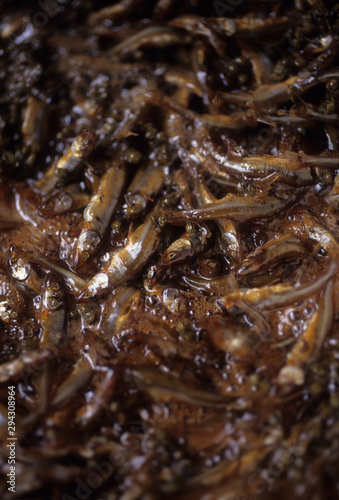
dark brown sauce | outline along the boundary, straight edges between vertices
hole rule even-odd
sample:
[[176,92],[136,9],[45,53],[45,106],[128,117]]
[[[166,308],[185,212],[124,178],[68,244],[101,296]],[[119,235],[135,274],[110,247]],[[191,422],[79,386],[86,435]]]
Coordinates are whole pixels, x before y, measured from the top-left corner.
[[157,500],[332,499],[339,498],[338,467],[339,300],[337,274],[339,264],[338,215],[339,186],[338,83],[339,8],[332,0],[232,2],[122,0],[116,3],[96,2],[4,2],[0,31],[0,348],[1,442],[6,450],[7,387],[16,386],[16,493],[7,490],[7,452],[0,454],[1,498],[39,499]]

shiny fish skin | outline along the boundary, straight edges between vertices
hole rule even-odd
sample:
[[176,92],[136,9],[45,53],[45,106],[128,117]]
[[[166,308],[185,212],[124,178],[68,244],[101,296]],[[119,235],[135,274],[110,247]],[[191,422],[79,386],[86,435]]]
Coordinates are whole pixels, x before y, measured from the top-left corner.
[[291,153],[285,156],[276,156],[270,155],[254,156],[242,158],[230,157],[222,155],[210,148],[210,144],[208,144],[206,150],[201,152],[197,151],[196,156],[203,162],[204,157],[208,157],[210,151],[215,161],[227,172],[232,175],[244,174],[255,177],[260,176],[269,172],[275,172],[280,174],[280,178],[287,182],[289,181],[295,184],[300,181],[301,185],[310,183],[312,179],[311,173],[306,165],[306,161],[303,162],[301,158],[296,154]]
[[10,380],[19,380],[25,372],[29,375],[35,372],[36,369],[38,373],[41,369],[41,363],[45,364],[49,358],[53,357],[53,351],[46,349],[41,349],[43,350],[38,350],[21,355],[18,359],[1,364],[0,369],[0,383],[6,382]]
[[202,115],[203,122],[208,126],[213,127],[224,128],[232,130],[240,130],[249,126],[256,124],[256,119],[252,117],[247,113],[234,113],[230,115],[218,114],[210,114],[206,113]]
[[260,105],[275,104],[282,104],[289,101],[291,91],[302,93],[320,83],[333,78],[338,77],[339,73],[336,72],[325,74],[318,78],[312,76],[306,72],[301,75],[293,76],[282,82],[274,84],[266,84],[251,92],[235,92],[233,93],[219,92],[215,99],[217,104],[224,102],[235,104],[244,107],[251,107]]
[[[339,256],[339,242],[333,233],[328,229],[318,220],[307,211],[299,207],[294,212],[297,221],[300,220],[303,225],[303,230],[309,240],[321,245],[321,246],[333,260],[337,260]],[[297,237],[302,237],[303,233],[300,232],[300,228],[291,224],[290,227]]]
[[[175,19],[171,21],[171,25],[185,29],[190,33],[197,35],[203,35],[209,40],[212,46],[216,45],[215,36],[218,35],[232,37],[234,36],[242,38],[258,38],[273,35],[271,34],[286,30],[291,27],[291,21],[288,17],[263,19],[255,18],[202,18],[192,15],[187,15]],[[294,19],[294,23],[299,24],[299,20]]]
[[94,419],[98,417],[103,410],[105,405],[109,405],[111,399],[114,392],[116,381],[117,383],[117,378],[114,373],[114,371],[110,369],[106,373],[104,378],[95,393],[92,401],[81,408],[77,412],[76,422],[77,421],[81,427],[85,427],[91,423]]
[[164,252],[149,274],[150,280],[150,287],[152,288],[156,282],[164,278],[171,270],[172,266],[180,264],[198,255],[205,249],[208,244],[208,240],[211,235],[211,233],[207,227],[200,224],[199,227],[193,228],[189,233],[185,233],[178,239],[173,242]]
[[102,313],[102,318],[100,322],[100,329],[104,334],[106,336],[113,337],[116,333],[120,331],[127,320],[129,315],[133,309],[137,305],[141,295],[140,291],[131,286],[122,286],[111,296],[106,301]]
[[208,242],[208,238],[212,235],[207,226],[201,225],[199,227],[193,228],[188,232],[184,233],[180,238],[176,240],[165,250],[160,259],[156,264],[158,271],[155,271],[155,274],[162,273],[162,268],[164,270],[174,264],[179,264],[197,255],[205,249]]
[[210,279],[205,279],[193,274],[188,276],[183,276],[182,279],[184,283],[197,290],[200,292],[205,292],[206,294],[213,293],[221,295],[224,295],[234,290],[234,280],[231,275],[228,275]]
[[200,87],[199,83],[195,77],[194,74],[188,71],[179,71],[174,69],[166,72],[164,76],[165,81],[169,83],[173,84],[180,88],[184,88],[195,94],[200,97],[203,97],[203,93]]
[[281,261],[292,258],[297,259],[301,259],[307,255],[307,250],[301,240],[290,234],[286,234],[270,240],[263,245],[253,250],[242,262],[241,266],[236,271],[237,276],[243,278],[259,273],[268,271],[267,269],[277,264]]
[[22,133],[25,139],[26,144],[32,145],[34,150],[38,150],[41,146],[41,142],[43,142],[44,134],[46,125],[47,105],[36,97],[30,96],[27,101],[27,106],[24,114],[22,126]]
[[74,397],[74,393],[80,390],[89,380],[93,374],[93,367],[91,363],[87,357],[83,355],[78,359],[73,368],[71,372],[62,383],[58,388],[57,392],[52,401],[53,406],[61,406],[65,404],[70,398]]
[[188,258],[192,257],[203,251],[206,245],[210,232],[202,227],[201,230],[193,231],[192,235],[186,233],[179,239],[172,243],[164,253],[160,260],[158,264],[161,266],[168,266],[171,264],[177,264],[183,262]]
[[40,180],[37,180],[36,187],[41,194],[45,195],[52,191],[57,185],[71,175],[78,169],[82,162],[83,158],[91,154],[96,145],[97,141],[96,133],[92,130],[84,130],[73,142],[66,152],[55,164],[50,167]]
[[48,259],[39,253],[38,252],[32,257],[32,261],[40,265],[47,270],[52,270],[62,279],[64,283],[72,292],[76,294],[80,292],[86,285],[88,280],[82,278],[76,274],[71,271],[60,266],[53,261]]
[[88,283],[79,297],[80,300],[86,300],[106,293],[115,286],[117,286],[125,282],[142,269],[155,251],[159,242],[159,231],[155,226],[151,213],[144,223],[139,226],[127,239],[126,245],[123,248],[112,253],[109,260],[100,273],[96,274]]
[[203,22],[205,25],[214,29],[219,32],[228,36],[237,36],[245,38],[250,38],[268,36],[274,36],[281,30],[289,29],[293,23],[299,24],[300,20],[296,19],[291,20],[291,19],[285,16],[283,17],[269,17],[265,19],[255,18],[216,18],[209,19]]
[[327,271],[321,276],[309,283],[305,283],[298,285],[289,285],[283,284],[267,286],[261,288],[241,289],[237,292],[232,293],[222,299],[218,300],[219,304],[229,307],[236,303],[240,299],[245,301],[246,303],[259,309],[268,310],[287,306],[294,303],[305,299],[321,290],[326,284],[338,272],[338,264],[333,260],[329,265]]
[[53,275],[46,278],[42,295],[41,305],[40,320],[41,329],[40,344],[41,347],[53,349],[57,349],[68,344],[68,338],[65,332],[66,312],[65,295],[57,279]]
[[193,405],[202,405],[208,407],[223,407],[226,405],[234,408],[241,407],[241,403],[236,404],[237,395],[232,395],[223,397],[190,385],[190,384],[172,376],[166,374],[156,373],[146,368],[140,368],[137,370],[129,369],[127,373],[127,377],[131,377],[148,392],[157,394],[159,398],[166,400],[183,401]]
[[25,293],[31,295],[37,295],[40,293],[42,285],[42,280],[40,279],[28,260],[24,258],[24,254],[18,250],[14,243],[10,248],[10,255],[8,260],[9,268],[9,272],[10,276],[14,279],[17,286]]
[[[0,480],[0,498],[119,500],[334,500],[339,489],[339,201],[339,3],[334,0],[111,0],[30,0],[16,2],[3,0],[0,12],[0,400],[0,432],[6,440],[9,421],[7,388],[11,388],[16,410],[16,485],[14,495]],[[4,475],[10,472],[4,448],[0,468]]]
[[[150,285],[151,287],[160,279],[170,272],[172,266],[178,264],[182,263],[202,252],[207,246],[211,233],[208,227],[205,224],[201,223],[194,226],[190,224],[186,226],[186,232],[179,238],[171,243],[169,247],[164,252],[159,260],[150,272]],[[176,177],[177,184],[181,192],[182,202],[186,209],[192,207],[192,198],[188,184],[188,180],[184,173],[179,173]]]
[[89,19],[90,23],[95,23],[100,22],[106,19],[109,19],[113,21],[117,19],[118,17],[128,13],[136,7],[138,3],[141,3],[141,0],[122,0],[111,6],[104,7],[98,11],[94,12],[89,15]]
[[76,262],[79,266],[81,262],[85,262],[95,255],[110,221],[112,215],[116,207],[124,186],[126,177],[126,167],[118,160],[115,165],[111,166],[105,173],[102,178],[96,192],[85,209],[83,215],[84,220],[82,229],[78,240],[76,252]]
[[253,219],[260,217],[269,217],[282,210],[291,202],[280,200],[272,196],[263,197],[259,195],[255,196],[240,196],[229,194],[223,198],[195,209],[166,212],[169,223],[178,224],[183,224],[186,222],[190,222],[219,219],[221,217],[228,217],[235,220],[242,220],[246,218]]
[[[236,227],[234,223],[231,219],[225,218],[219,218],[217,222],[220,232],[220,241],[226,253],[230,258],[234,262],[240,262],[242,259],[242,252],[239,235]],[[213,203],[216,202],[216,198],[212,195],[206,186],[201,182],[197,186],[197,192],[201,202],[200,205],[203,204]]]
[[288,354],[286,363],[278,374],[277,383],[283,386],[294,385],[303,385],[305,382],[305,368],[307,364],[311,363],[321,347],[327,335],[331,330],[333,319],[333,296],[334,280],[330,280],[327,285],[318,304],[318,309],[313,313],[306,330],[297,340],[293,348]]
[[111,57],[117,56],[120,53],[132,52],[144,47],[164,47],[179,43],[186,44],[190,42],[191,38],[173,27],[155,26],[151,26],[130,36],[130,37],[123,41],[112,49],[108,51],[107,55]]
[[269,173],[275,173],[279,174],[279,179],[289,184],[296,185],[298,182],[301,186],[310,184],[313,178],[307,164],[307,160],[313,161],[314,157],[309,157],[301,152],[299,154],[291,152],[284,155],[272,155],[264,154],[259,156],[255,155],[248,157],[239,157],[233,154],[225,154],[221,153],[216,149],[206,128],[203,121],[197,117],[195,119],[195,127],[201,139],[192,141],[190,159],[194,162],[203,166],[214,176],[220,173],[226,173],[240,179],[247,177],[260,177]]
[[169,173],[168,164],[168,156],[165,144],[160,142],[154,146],[152,151],[149,156],[149,161],[147,164],[140,166],[127,190],[126,196],[127,206],[124,210],[125,217],[137,216],[159,192],[162,187],[165,180]]

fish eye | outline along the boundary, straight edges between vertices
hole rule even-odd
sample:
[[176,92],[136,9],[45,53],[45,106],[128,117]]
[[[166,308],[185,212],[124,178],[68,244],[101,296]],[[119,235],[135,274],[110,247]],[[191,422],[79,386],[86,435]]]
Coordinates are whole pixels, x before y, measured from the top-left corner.
[[54,291],[56,291],[60,289],[60,287],[59,283],[58,283],[55,281],[51,283],[51,289]]
[[54,296],[51,296],[47,298],[46,304],[47,308],[51,310],[55,310],[59,308],[61,305],[61,300]]
[[87,261],[89,258],[90,257],[89,252],[85,251],[84,251],[82,252],[81,253],[81,258],[83,261]]
[[79,240],[80,248],[82,248],[81,256],[82,260],[88,260],[90,253],[94,251],[100,243],[100,237],[96,231],[85,231],[84,233],[80,235]]

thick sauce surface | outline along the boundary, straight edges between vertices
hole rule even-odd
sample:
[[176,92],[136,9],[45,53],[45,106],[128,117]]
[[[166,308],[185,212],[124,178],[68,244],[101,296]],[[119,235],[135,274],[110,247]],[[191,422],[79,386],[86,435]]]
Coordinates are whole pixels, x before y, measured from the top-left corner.
[[[54,2],[53,12],[33,2],[4,2],[0,28],[0,437],[2,441],[0,497],[30,500],[89,498],[104,500],[144,500],[339,499],[339,330],[338,268],[339,264],[339,122],[339,10],[336,1],[256,1],[231,2],[124,0],[120,2]],[[16,493],[7,490],[7,387],[15,387],[16,417]]]

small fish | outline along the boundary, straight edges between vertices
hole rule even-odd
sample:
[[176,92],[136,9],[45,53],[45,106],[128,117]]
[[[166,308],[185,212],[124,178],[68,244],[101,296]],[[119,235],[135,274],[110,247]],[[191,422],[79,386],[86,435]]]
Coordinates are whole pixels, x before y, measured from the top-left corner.
[[[231,219],[225,218],[221,218],[216,221],[219,228],[220,234],[220,241],[222,246],[225,251],[226,255],[228,255],[233,262],[238,262],[242,261],[242,250],[239,235],[235,223]],[[197,183],[196,181],[196,189],[200,205],[205,204],[211,203],[215,203],[217,200],[208,189],[204,183],[201,182]]]
[[241,38],[251,38],[274,37],[282,31],[289,29],[293,26],[300,23],[301,17],[296,16],[294,19],[286,16],[274,16],[263,19],[257,17],[229,18],[210,18],[202,19],[200,23],[209,28],[210,28],[223,35],[229,36],[233,36]]
[[144,285],[148,295],[153,299],[156,298],[158,302],[163,305],[163,307],[173,314],[179,315],[187,313],[187,303],[183,294],[177,289],[172,287],[162,286],[158,284],[154,283],[150,280],[145,280],[145,285]]
[[236,275],[241,278],[245,278],[254,274],[266,272],[268,268],[274,266],[287,259],[301,259],[307,255],[307,249],[303,243],[295,236],[291,234],[285,234],[273,239],[253,250],[242,262],[240,267],[236,271]]
[[25,258],[24,253],[17,248],[16,245],[12,244],[9,250],[8,267],[10,276],[13,278],[17,286],[25,293],[29,295],[39,295],[41,291],[42,283],[42,279],[38,277],[37,273],[33,268],[29,260]]
[[79,391],[88,383],[89,379],[93,376],[94,368],[89,360],[85,355],[81,355],[76,362],[71,372],[59,387],[52,401],[52,406],[59,407],[63,405],[73,398],[75,394]]
[[224,396],[207,391],[202,389],[171,375],[163,373],[146,368],[139,367],[134,369],[129,367],[126,371],[126,376],[133,379],[143,390],[155,397],[165,401],[178,401],[194,405],[210,407],[220,407],[231,408],[241,407],[241,403],[236,403],[237,395]]
[[261,287],[259,288],[241,289],[238,291],[229,294],[222,299],[218,299],[218,304],[227,308],[237,304],[240,299],[247,304],[261,310],[268,310],[285,307],[289,305],[306,299],[310,296],[319,292],[338,271],[338,265],[336,261],[331,261],[326,272],[309,283],[305,283],[298,285],[293,285],[281,284]]
[[163,254],[159,262],[159,266],[168,266],[184,262],[189,258],[191,258],[202,252],[205,248],[208,240],[211,234],[206,225],[202,225],[196,229],[192,224],[188,224],[186,228],[186,233],[180,238],[172,243]]
[[108,19],[113,22],[122,16],[126,15],[137,7],[138,4],[142,3],[142,0],[122,0],[119,2],[114,4],[100,9],[100,10],[89,13],[89,20],[91,24],[98,23],[102,22]]
[[200,97],[203,97],[203,93],[201,89],[200,85],[195,76],[192,72],[186,70],[180,69],[169,69],[164,75],[164,80],[167,82],[177,86],[179,88],[184,88]]
[[48,271],[52,270],[62,279],[64,284],[69,288],[72,293],[76,294],[80,292],[86,285],[88,281],[82,278],[68,269],[66,269],[60,266],[53,261],[43,256],[40,252],[36,251],[34,255],[32,255],[31,260],[44,268]]
[[[216,148],[201,116],[188,117],[193,120],[196,139],[192,140],[189,154],[185,151],[180,150],[180,156],[184,163],[196,164],[208,172],[214,177],[233,176],[242,181],[249,178],[262,178],[268,174],[279,174],[279,179],[288,184],[301,186],[310,184],[313,180],[310,169],[309,169],[303,154],[290,152],[283,155],[271,155],[267,154],[244,157],[240,157],[230,153],[226,154],[220,151]],[[180,125],[180,120],[176,120],[179,127]]]
[[47,348],[58,348],[66,345],[69,341],[65,332],[66,310],[65,295],[58,281],[54,275],[49,275],[46,279],[44,285],[40,315],[41,334],[40,339],[40,346]]
[[25,372],[29,373],[33,373],[35,371],[35,367],[38,367],[38,371],[42,370],[41,369],[41,364],[47,362],[53,355],[53,351],[46,349],[41,350],[29,352],[23,354],[18,358],[12,361],[7,362],[0,365],[0,384],[9,381],[9,380],[14,381],[19,380]]
[[119,118],[113,133],[113,138],[117,140],[122,140],[131,135],[133,128],[144,111],[151,103],[161,101],[161,95],[151,74],[147,74],[145,77],[140,79],[140,83],[132,88],[124,91],[119,98],[114,101],[114,104],[111,109],[111,114],[113,115],[117,114]]
[[67,213],[67,212],[79,210],[83,208],[89,203],[90,199],[90,195],[86,193],[79,190],[78,185],[73,184],[64,188],[62,191],[52,195],[42,204],[40,211],[44,216],[51,217],[55,215]]
[[196,290],[208,294],[213,293],[221,295],[224,295],[234,290],[234,280],[230,274],[228,275],[210,279],[202,278],[199,276],[194,274],[190,274],[182,277],[183,282]]
[[36,151],[40,149],[41,145],[44,141],[45,132],[47,115],[47,105],[41,100],[34,96],[30,95],[27,100],[27,106],[24,113],[22,127],[21,131],[24,138],[26,144],[34,147],[32,148]]
[[250,63],[252,67],[253,77],[254,75],[255,84],[258,85],[266,84],[270,83],[270,76],[272,72],[273,68],[273,64],[269,57],[264,51],[260,51],[253,47],[253,49],[250,45],[243,47],[242,52],[242,56],[246,58]]
[[140,225],[127,239],[126,245],[121,249],[112,252],[108,261],[101,271],[90,280],[79,297],[80,300],[86,300],[103,294],[109,292],[112,288],[122,284],[138,273],[146,264],[154,253],[160,240],[159,235],[159,231],[167,218],[158,217],[154,211],[153,213],[149,214],[144,223]]
[[36,187],[41,194],[45,195],[52,191],[56,186],[63,182],[69,177],[76,172],[85,157],[92,153],[98,142],[98,138],[94,130],[90,129],[86,129],[76,138],[63,156],[53,165],[49,168],[42,178],[37,181]]
[[260,217],[269,217],[285,209],[292,200],[281,200],[273,196],[265,196],[261,195],[251,196],[238,196],[230,193],[214,202],[202,206],[198,208],[180,211],[170,211],[166,212],[167,219],[169,223],[181,225],[187,222],[198,222],[204,220],[214,220],[225,217],[236,220],[253,219]]
[[254,90],[249,92],[245,92],[241,91],[228,93],[219,91],[215,98],[215,104],[220,105],[225,102],[235,104],[244,107],[252,107],[283,104],[291,100],[291,94],[295,93],[298,94],[302,93],[318,84],[339,76],[339,72],[326,73],[320,76],[316,77],[306,71],[298,75],[293,76],[282,82],[274,84],[265,84],[260,86]]
[[260,156],[238,157],[219,153],[212,144],[210,140],[206,140],[198,147],[193,143],[192,152],[201,164],[211,163],[215,162],[218,168],[231,175],[242,178],[245,174],[248,177],[258,177],[272,173],[280,173],[279,178],[285,182],[294,185],[298,184],[302,185],[309,184],[312,180],[312,176],[308,167],[311,166],[312,158],[309,164],[303,156],[293,153],[289,153],[285,155],[274,156],[265,154]]
[[333,299],[334,281],[332,278],[328,283],[317,305],[317,309],[313,314],[306,329],[303,333],[297,340],[292,350],[288,353],[286,363],[279,373],[277,380],[278,384],[283,386],[290,385],[303,385],[305,381],[305,372],[306,365],[312,362],[319,351],[327,335],[331,330],[333,319]]
[[[203,251],[207,246],[211,233],[207,225],[202,223],[194,225],[190,223],[186,225],[186,232],[179,238],[173,242],[169,246],[162,255],[160,259],[150,271],[149,275],[151,288],[157,282],[170,272],[171,268],[174,264],[179,264],[194,257]],[[176,181],[181,193],[182,205],[188,209],[193,206],[193,197],[188,184],[188,179],[184,172],[178,171],[175,177]]]
[[244,112],[238,112],[240,113],[226,114],[212,114],[206,113],[201,115],[202,122],[208,126],[218,128],[223,128],[231,130],[240,130],[246,128],[250,126],[254,127],[257,123],[257,120],[250,113]]
[[124,286],[116,290],[114,294],[107,299],[104,305],[101,316],[100,327],[100,331],[112,338],[115,334],[121,330],[128,319],[129,315],[136,307],[139,301],[141,295],[140,290],[138,290],[132,286]]
[[153,25],[138,31],[118,44],[105,53],[109,57],[116,56],[121,54],[130,53],[145,47],[158,47],[160,48],[170,46],[176,44],[188,44],[191,40],[190,36],[172,26],[160,26]]
[[124,213],[125,217],[136,216],[143,210],[146,208],[148,202],[154,198],[159,192],[162,187],[165,180],[169,173],[168,165],[169,161],[165,145],[163,141],[159,141],[159,143],[154,146],[152,151],[149,156],[149,163],[141,166],[139,168],[127,190],[126,197],[127,205],[124,209]]
[[126,169],[124,164],[119,160],[106,171],[101,180],[97,191],[86,207],[83,214],[84,221],[82,225],[82,229],[77,244],[75,261],[77,266],[80,262],[84,263],[94,256],[101,242],[107,228],[112,215],[116,207],[124,186],[126,177]]
[[76,414],[76,419],[77,423],[79,423],[81,427],[85,427],[89,424],[100,415],[105,408],[105,406],[108,406],[114,393],[115,388],[117,380],[117,377],[112,369],[108,369],[102,381],[99,382],[94,392],[92,400],[78,410]]
[[225,56],[221,41],[219,39],[218,35],[212,26],[207,26],[203,19],[198,16],[192,15],[184,15],[170,21],[170,25],[187,31],[190,34],[203,36],[207,40],[217,53],[220,57]]
[[299,126],[300,125],[307,127],[314,126],[319,121],[323,123],[330,124],[337,124],[338,120],[338,117],[336,113],[332,113],[328,114],[319,112],[316,107],[302,101],[302,105],[296,109],[288,110],[279,110],[278,113],[279,116],[267,116],[267,120],[273,122],[273,123]]
[[[254,486],[249,482],[237,481],[237,477],[255,478],[255,471],[261,470],[260,466],[275,449],[282,439],[282,431],[278,429],[274,431],[270,430],[265,432],[266,436],[262,436],[262,441],[255,442],[255,437],[252,436],[251,443],[252,449],[246,449],[237,460],[222,460],[218,463],[209,467],[204,468],[204,471],[190,478],[187,483],[198,488],[198,492],[193,490],[193,496],[187,500],[199,499],[203,500],[203,496],[199,495],[207,486],[209,491],[214,491],[206,498],[211,498],[211,500],[234,500],[234,490],[240,495],[239,498],[246,498],[251,492],[249,485]],[[179,498],[179,500],[183,500],[184,497]]]
[[217,107],[225,103],[230,103],[247,108],[253,108],[265,105],[280,105],[290,101],[290,96],[288,92],[288,89],[299,81],[299,77],[293,76],[285,81],[274,84],[264,84],[252,91],[244,91],[226,92],[218,91],[214,99],[214,102]]
[[305,232],[309,239],[320,245],[327,253],[329,257],[335,260],[339,258],[339,242],[333,233],[327,228],[315,217],[299,206],[294,212],[296,219],[301,221],[303,227],[301,232],[299,227],[292,224],[290,224],[290,230],[294,231],[297,237],[301,238]]

